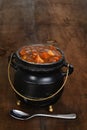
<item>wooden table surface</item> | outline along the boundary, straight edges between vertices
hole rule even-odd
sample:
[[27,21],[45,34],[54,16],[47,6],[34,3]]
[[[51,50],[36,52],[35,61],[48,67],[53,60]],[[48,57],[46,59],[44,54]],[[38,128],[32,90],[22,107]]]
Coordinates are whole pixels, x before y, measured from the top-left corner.
[[[76,130],[87,130],[87,0],[15,0],[0,0],[0,130],[38,130]],[[66,84],[63,94],[56,104],[53,105],[53,110],[54,108],[53,114],[64,113],[77,113],[77,119],[73,120],[54,119],[50,118],[34,118],[30,120],[23,121],[16,120],[9,116],[9,112],[12,108],[23,110],[29,113],[50,113],[47,108],[38,109],[36,108],[27,107],[23,104],[17,107],[17,99],[8,81],[8,74],[7,70],[8,64],[8,57],[11,53],[16,51],[20,46],[36,43],[42,43],[46,44],[48,40],[49,41],[56,41],[56,45],[64,52],[66,60],[74,66],[74,71],[72,75],[70,75]]]

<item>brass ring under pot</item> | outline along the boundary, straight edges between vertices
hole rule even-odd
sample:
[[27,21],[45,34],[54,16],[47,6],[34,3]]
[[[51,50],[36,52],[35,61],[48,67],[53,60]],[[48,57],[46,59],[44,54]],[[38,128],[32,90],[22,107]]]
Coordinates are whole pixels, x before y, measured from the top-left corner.
[[53,94],[47,97],[43,98],[35,98],[37,99],[26,97],[19,93],[14,87],[10,77],[10,66],[12,57],[11,55],[8,65],[8,79],[10,84],[12,88],[15,92],[17,94],[24,99],[32,101],[42,101],[47,100],[53,97],[59,93],[63,88],[66,83],[68,77],[69,71],[69,64],[67,64],[67,70],[65,79],[63,85],[59,88],[61,89],[59,89]]

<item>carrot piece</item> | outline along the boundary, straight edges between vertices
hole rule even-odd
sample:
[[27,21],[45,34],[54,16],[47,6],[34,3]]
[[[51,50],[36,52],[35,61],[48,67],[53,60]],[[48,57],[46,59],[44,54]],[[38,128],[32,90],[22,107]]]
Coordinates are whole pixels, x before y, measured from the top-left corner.
[[49,50],[48,53],[50,56],[54,56],[54,55],[53,51]]
[[42,52],[40,55],[42,59],[46,59],[49,58],[49,54],[46,52]]
[[44,63],[44,60],[38,55],[37,54],[35,61],[38,63]]

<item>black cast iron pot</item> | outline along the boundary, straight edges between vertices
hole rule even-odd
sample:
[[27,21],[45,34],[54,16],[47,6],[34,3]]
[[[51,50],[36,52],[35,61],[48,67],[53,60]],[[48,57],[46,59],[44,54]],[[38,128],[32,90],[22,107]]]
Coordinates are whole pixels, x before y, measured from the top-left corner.
[[[73,72],[73,66],[68,64],[65,59],[63,52],[58,48],[57,48],[60,53],[61,53],[62,57],[58,62],[45,64],[40,64],[30,63],[25,61],[20,58],[19,54],[20,48],[17,52],[13,53],[10,57],[9,66],[10,69],[10,64],[16,71],[14,75],[14,81],[13,86],[10,79],[9,77],[9,79],[10,83],[18,98],[19,99],[27,104],[29,104],[39,106],[45,106],[50,105],[56,102],[62,94],[65,83],[65,79],[67,76]],[[67,72],[64,72],[63,69],[64,67],[67,68]]]

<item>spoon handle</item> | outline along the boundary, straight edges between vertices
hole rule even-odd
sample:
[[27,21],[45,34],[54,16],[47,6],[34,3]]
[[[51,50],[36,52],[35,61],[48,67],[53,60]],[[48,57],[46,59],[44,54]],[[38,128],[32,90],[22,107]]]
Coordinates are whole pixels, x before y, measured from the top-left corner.
[[68,119],[75,119],[76,118],[76,114],[72,113],[74,114],[59,114],[55,115],[45,114],[37,114],[34,116],[38,116],[49,117],[55,118]]

